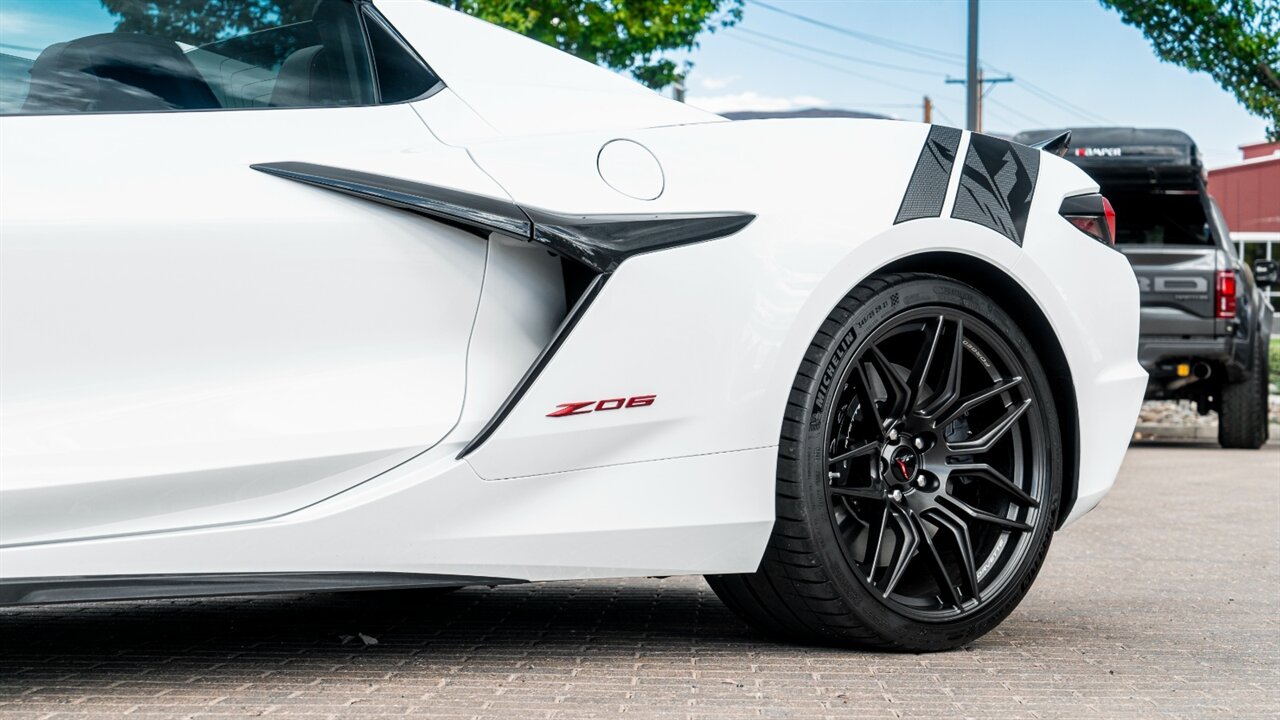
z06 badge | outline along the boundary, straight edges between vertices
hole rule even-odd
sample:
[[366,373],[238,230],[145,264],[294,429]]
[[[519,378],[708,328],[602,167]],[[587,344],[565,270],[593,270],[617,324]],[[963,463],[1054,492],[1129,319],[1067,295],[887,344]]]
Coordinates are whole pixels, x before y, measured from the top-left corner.
[[560,417],[628,408],[646,407],[654,404],[657,395],[641,395],[628,398],[615,398],[596,401],[574,402],[559,404],[556,410],[547,414],[547,417]]

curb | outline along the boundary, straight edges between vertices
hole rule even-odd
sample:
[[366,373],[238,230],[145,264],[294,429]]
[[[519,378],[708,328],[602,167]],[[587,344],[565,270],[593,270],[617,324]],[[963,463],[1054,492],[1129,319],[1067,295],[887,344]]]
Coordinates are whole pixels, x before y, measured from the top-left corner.
[[[1217,424],[1203,425],[1167,425],[1144,423],[1139,423],[1135,427],[1132,439],[1144,441],[1169,440],[1179,440],[1184,441],[1191,440],[1217,442],[1218,434]],[[1272,423],[1269,427],[1269,438],[1266,444],[1280,444],[1280,424]]]

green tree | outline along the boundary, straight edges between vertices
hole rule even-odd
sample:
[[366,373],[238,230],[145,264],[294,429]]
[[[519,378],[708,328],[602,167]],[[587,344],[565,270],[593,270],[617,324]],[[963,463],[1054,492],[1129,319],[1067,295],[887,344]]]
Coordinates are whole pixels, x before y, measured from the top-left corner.
[[1280,139],[1280,0],[1100,0],[1103,5],[1117,11],[1125,22],[1140,29],[1152,44],[1157,56],[1163,61],[1175,63],[1190,70],[1206,72],[1225,89],[1234,94],[1249,111],[1262,117],[1270,123],[1268,133],[1271,139]]
[[678,80],[687,69],[662,56],[665,51],[697,48],[697,37],[703,32],[731,26],[741,19],[743,0],[434,0],[440,3],[510,29],[561,49],[591,62],[629,73],[639,81],[653,88],[661,88]]

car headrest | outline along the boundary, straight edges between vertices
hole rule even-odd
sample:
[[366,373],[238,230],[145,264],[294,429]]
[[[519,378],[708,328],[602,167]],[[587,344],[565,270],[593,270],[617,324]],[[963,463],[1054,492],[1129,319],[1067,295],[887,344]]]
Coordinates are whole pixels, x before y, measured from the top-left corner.
[[363,82],[362,62],[356,51],[364,44],[362,32],[354,6],[350,0],[320,0],[314,7],[311,23],[320,42],[316,45],[295,50],[282,64],[277,76],[270,104],[277,107],[299,106],[349,105],[366,102],[367,83]]

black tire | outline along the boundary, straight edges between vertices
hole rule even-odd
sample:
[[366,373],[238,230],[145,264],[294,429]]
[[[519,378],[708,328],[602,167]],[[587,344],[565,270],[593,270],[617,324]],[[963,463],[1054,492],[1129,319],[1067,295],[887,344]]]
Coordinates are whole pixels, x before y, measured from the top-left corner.
[[1219,443],[1223,448],[1238,449],[1258,449],[1268,440],[1268,403],[1269,359],[1266,338],[1259,333],[1254,339],[1252,350],[1252,369],[1244,379],[1237,383],[1223,383],[1218,432]]
[[[709,584],[726,605],[761,632],[789,641],[901,651],[939,651],[963,646],[991,630],[1015,608],[1030,587],[1049,548],[1058,511],[1062,479],[1061,435],[1048,379],[1025,334],[994,301],[968,285],[930,274],[897,274],[874,277],[853,290],[828,317],[813,340],[794,381],[781,431],[777,476],[777,521],[760,567],[755,573],[707,577]],[[927,521],[906,522],[887,553],[881,553],[889,517],[908,517],[907,502],[956,493],[956,485],[984,486],[971,497],[1000,495],[968,476],[933,483],[952,488],[925,490],[930,466],[926,451],[919,452],[914,480],[905,461],[897,460],[916,403],[936,405],[947,423],[935,438],[935,446],[950,454],[974,435],[951,435],[957,426],[980,412],[975,409],[951,422],[956,407],[981,393],[960,393],[961,380],[940,379],[929,388],[930,362],[922,348],[911,373],[879,355],[906,384],[902,434],[892,430],[894,420],[882,420],[879,408],[890,401],[848,390],[858,376],[871,394],[867,372],[878,372],[860,353],[903,337],[918,323],[926,335],[934,310],[961,318],[948,338],[943,314],[939,314],[932,346],[954,347],[943,360],[960,369],[981,362],[1018,368],[1016,389],[991,397],[1001,404],[984,412],[1004,417],[1026,396],[1011,428],[998,442],[1017,446],[1020,458],[1031,461],[1008,474],[1037,496],[1033,507],[1006,500],[1007,510],[1029,527],[1015,532],[981,521],[954,535],[954,581],[944,560],[942,524],[927,542],[940,610],[897,596],[903,581],[881,593],[875,577],[883,556],[891,554],[894,578],[904,577],[916,557],[905,535],[930,538]],[[850,467],[838,458],[861,450],[833,454],[832,431],[854,433],[855,423],[884,440],[869,456],[868,482],[886,488],[899,481],[897,497],[887,488],[874,552],[868,524],[860,565],[849,542],[848,518],[865,503],[875,512],[875,499],[852,499],[835,493],[863,493],[865,489],[840,486],[831,467]],[[989,593],[981,592],[983,576],[973,571],[981,547],[1005,565],[992,565],[985,577]],[[994,344],[1007,347],[1007,356],[964,345],[978,330]],[[971,540],[991,533],[1016,539],[984,545]],[[967,574],[960,559],[961,536],[969,543]],[[890,477],[884,457],[898,464],[903,475]],[[973,591],[969,608],[962,596],[968,580]],[[874,421],[869,423],[863,397],[868,397]],[[854,470],[843,470],[845,483],[854,483]],[[959,474],[945,467],[934,480]],[[922,430],[910,442],[928,445]],[[955,612],[943,612],[948,592]],[[942,395],[951,385],[951,406]],[[924,589],[928,580],[911,580]],[[919,516],[933,518],[928,507]],[[843,397],[856,397],[840,406]]]

